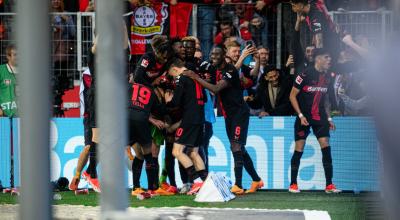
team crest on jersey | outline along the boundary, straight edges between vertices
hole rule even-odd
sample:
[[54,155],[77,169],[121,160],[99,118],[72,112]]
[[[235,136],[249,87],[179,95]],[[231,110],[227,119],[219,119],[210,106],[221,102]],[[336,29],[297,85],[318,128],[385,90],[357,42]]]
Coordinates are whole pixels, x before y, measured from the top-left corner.
[[321,23],[317,22],[316,23],[316,19],[313,20],[314,31],[317,31],[315,32],[320,31],[322,30],[322,26]]
[[302,82],[303,80],[304,79],[299,76],[297,76],[295,82],[300,85]]
[[144,5],[137,8],[133,11],[133,17],[134,25],[130,28],[132,28],[132,33],[137,35],[146,37],[147,36],[152,36],[156,34],[162,34],[163,32],[165,20],[167,19],[168,15],[168,5],[163,3],[162,2],[161,10],[156,10],[155,8]]
[[149,61],[146,59],[142,59],[141,66],[145,68],[147,68],[148,64],[149,66]]
[[5,79],[4,82],[5,85],[9,86],[11,84],[11,80],[9,79]]

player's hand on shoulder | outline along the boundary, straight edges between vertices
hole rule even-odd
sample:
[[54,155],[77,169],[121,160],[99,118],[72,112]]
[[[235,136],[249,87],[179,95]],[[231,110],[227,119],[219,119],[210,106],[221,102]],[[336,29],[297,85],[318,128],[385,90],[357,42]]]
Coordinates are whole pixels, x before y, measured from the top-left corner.
[[164,95],[165,102],[167,102],[167,103],[171,101],[173,97],[173,93],[170,91],[166,91]]

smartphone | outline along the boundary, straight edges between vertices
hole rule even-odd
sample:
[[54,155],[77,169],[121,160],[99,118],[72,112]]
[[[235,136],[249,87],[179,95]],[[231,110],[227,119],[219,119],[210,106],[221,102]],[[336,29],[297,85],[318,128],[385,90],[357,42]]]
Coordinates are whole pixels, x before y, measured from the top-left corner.
[[254,41],[250,40],[246,41],[246,46],[250,46],[248,45],[254,46]]

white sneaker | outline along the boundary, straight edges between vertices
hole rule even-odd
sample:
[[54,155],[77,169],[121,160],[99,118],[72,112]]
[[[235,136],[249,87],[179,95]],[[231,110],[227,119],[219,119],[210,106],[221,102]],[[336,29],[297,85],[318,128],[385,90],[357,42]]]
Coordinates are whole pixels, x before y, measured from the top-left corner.
[[185,183],[187,184],[183,184],[183,185],[179,192],[181,194],[187,194],[191,189],[191,183]]

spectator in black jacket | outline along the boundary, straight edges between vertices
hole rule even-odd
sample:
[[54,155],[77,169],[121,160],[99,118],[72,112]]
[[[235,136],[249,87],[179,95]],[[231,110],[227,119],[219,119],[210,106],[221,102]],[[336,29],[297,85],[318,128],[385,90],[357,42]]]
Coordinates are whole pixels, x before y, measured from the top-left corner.
[[285,76],[281,74],[280,70],[274,67],[269,67],[265,72],[260,79],[260,82],[257,88],[255,97],[249,96],[245,97],[245,100],[251,108],[258,109],[264,109],[259,113],[258,117],[271,116],[287,116],[291,115],[293,111],[290,102],[289,97],[291,89],[292,84],[290,78]]

